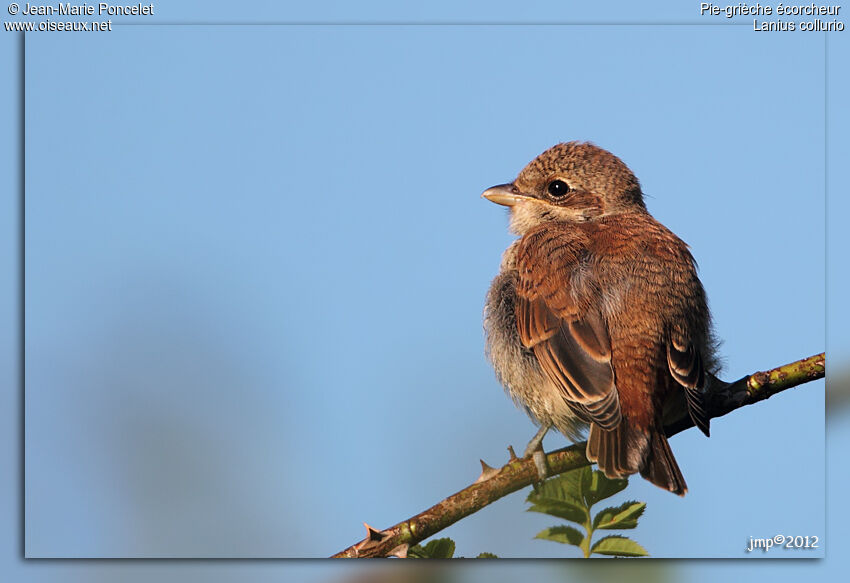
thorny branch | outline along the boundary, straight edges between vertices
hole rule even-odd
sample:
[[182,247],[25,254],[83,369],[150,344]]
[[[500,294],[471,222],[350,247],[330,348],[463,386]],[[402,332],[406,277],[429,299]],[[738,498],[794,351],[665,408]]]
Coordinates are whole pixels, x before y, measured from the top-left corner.
[[[424,511],[385,530],[378,530],[367,525],[367,538],[335,554],[332,558],[359,558],[395,556],[406,557],[408,548],[495,501],[507,495],[530,485],[538,480],[537,471],[532,458],[522,459],[515,457],[513,449],[509,447],[510,459],[507,464],[498,469],[490,467],[481,460],[482,472],[476,482]],[[784,390],[824,377],[825,352],[768,371],[758,372],[730,383],[717,380],[712,384],[707,400],[708,413],[711,419],[723,416],[741,407],[756,403]],[[545,454],[550,474],[552,476],[589,464],[585,456],[586,443],[580,443]],[[665,422],[666,434],[671,436],[693,426],[682,399],[682,403],[675,403]]]

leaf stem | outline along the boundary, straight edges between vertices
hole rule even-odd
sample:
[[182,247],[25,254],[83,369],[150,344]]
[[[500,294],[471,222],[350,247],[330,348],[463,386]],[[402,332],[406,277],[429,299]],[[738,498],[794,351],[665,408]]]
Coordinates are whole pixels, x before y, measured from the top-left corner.
[[593,532],[592,524],[592,520],[590,510],[590,506],[585,509],[585,514],[586,518],[585,520],[584,527],[587,534],[583,541],[581,547],[585,558],[590,558],[591,540]]

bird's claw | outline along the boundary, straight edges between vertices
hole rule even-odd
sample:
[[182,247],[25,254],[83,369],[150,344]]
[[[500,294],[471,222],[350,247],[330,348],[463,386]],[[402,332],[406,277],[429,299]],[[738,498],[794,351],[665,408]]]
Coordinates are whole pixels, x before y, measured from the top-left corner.
[[551,426],[544,423],[528,444],[523,455],[524,460],[531,457],[535,464],[540,481],[544,481],[548,476],[548,469],[546,463],[546,457],[544,452],[542,443],[544,438],[550,427]]
[[546,456],[541,446],[540,448],[534,451],[531,455],[538,473],[539,480],[542,482],[548,477],[548,469],[546,461]]

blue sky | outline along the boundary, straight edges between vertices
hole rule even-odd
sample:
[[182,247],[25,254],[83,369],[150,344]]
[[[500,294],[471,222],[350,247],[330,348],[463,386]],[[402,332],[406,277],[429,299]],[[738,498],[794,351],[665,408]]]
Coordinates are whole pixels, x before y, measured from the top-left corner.
[[[480,317],[484,294],[510,237],[503,211],[477,197],[485,187],[512,179],[528,160],[560,140],[589,139],[621,156],[641,180],[650,212],[690,244],[708,293],[728,379],[820,352],[846,309],[833,302],[825,325],[825,259],[839,261],[840,224],[831,227],[827,254],[824,216],[841,217],[841,159],[846,157],[845,79],[830,75],[830,199],[824,197],[824,36],[816,33],[757,34],[748,26],[124,26],[101,36],[30,34],[26,40],[26,548],[30,556],[325,557],[362,537],[362,522],[386,527],[423,509],[475,479],[479,457],[496,466],[534,434],[534,426],[503,394],[484,358]],[[714,422],[710,441],[692,430],[670,441],[691,489],[681,500],[636,478],[622,497],[645,500],[649,507],[634,535],[656,557],[741,557],[749,536],[825,535],[823,384],[821,380]],[[231,14],[220,5],[183,4],[156,10],[161,22],[351,20],[465,21],[702,22],[695,8],[639,10],[622,4],[617,21],[586,8],[493,6],[492,18],[463,8],[366,8],[361,18],[342,5],[286,9],[259,2],[252,14]],[[573,557],[569,549],[531,538],[552,520],[524,512],[524,493],[514,494],[445,531],[466,557],[484,551],[515,557]],[[830,66],[839,68],[847,48],[843,34],[829,36]],[[829,339],[830,362],[845,363],[850,350],[836,332]],[[49,579],[45,567],[17,566],[22,574]],[[830,269],[829,289],[841,289],[845,274]],[[548,436],[547,449],[566,444],[559,435]],[[336,577],[331,567],[313,577]]]

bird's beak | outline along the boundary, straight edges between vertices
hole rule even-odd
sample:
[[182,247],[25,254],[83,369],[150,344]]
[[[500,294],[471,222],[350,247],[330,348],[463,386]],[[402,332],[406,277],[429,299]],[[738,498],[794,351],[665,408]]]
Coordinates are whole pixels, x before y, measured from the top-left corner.
[[490,188],[484,191],[481,196],[486,199],[497,204],[508,206],[513,206],[520,202],[532,198],[522,193],[512,182],[506,184],[498,185]]

